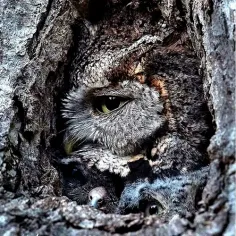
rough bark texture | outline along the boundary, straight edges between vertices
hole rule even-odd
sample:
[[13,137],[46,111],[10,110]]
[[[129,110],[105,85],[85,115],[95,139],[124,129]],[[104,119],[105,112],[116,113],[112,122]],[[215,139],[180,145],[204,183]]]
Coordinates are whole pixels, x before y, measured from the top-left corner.
[[[60,105],[60,99],[72,84],[68,71],[76,49],[79,36],[86,41],[92,40],[86,34],[86,29],[91,30],[90,24],[96,25],[112,9],[119,9],[128,5],[137,19],[148,16],[138,12],[139,1],[100,1],[98,5],[93,1],[44,0],[31,2],[26,0],[19,2],[3,0],[1,4],[1,39],[0,58],[1,62],[0,95],[0,203],[0,234],[20,235],[107,235],[118,233],[133,235],[233,235],[235,219],[235,135],[235,42],[236,4],[232,1],[195,1],[191,0],[149,1],[143,1],[144,6],[162,16],[160,24],[164,30],[158,34],[160,39],[166,42],[186,32],[191,40],[195,50],[200,59],[204,75],[204,92],[217,129],[209,144],[208,151],[211,161],[210,177],[203,193],[201,208],[195,215],[185,219],[176,216],[167,224],[161,225],[157,218],[153,217],[145,218],[141,215],[129,215],[121,216],[104,214],[85,206],[78,206],[61,195],[60,181],[57,170],[52,165],[52,154],[51,147],[59,146],[57,136]],[[142,29],[143,34],[148,34],[141,22],[138,26],[137,33]],[[126,29],[119,29],[119,21],[116,28],[118,34]],[[133,37],[137,37],[134,28]],[[154,22],[160,19],[152,18]]]

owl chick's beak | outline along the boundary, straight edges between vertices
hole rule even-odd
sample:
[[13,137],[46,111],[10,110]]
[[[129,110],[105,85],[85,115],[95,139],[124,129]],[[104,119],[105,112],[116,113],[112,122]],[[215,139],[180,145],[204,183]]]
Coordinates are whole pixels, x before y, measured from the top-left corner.
[[98,209],[99,205],[98,200],[99,202],[99,198],[92,198],[94,199],[90,200],[88,205],[97,209]]
[[107,195],[107,192],[105,188],[103,187],[97,187],[93,189],[89,192],[88,199],[89,197],[88,205],[93,207],[97,209],[101,208],[100,207],[104,202]]

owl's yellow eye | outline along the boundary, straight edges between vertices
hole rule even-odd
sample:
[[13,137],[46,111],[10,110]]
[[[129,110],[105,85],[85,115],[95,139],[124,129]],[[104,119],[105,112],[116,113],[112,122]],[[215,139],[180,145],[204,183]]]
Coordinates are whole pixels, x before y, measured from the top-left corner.
[[94,104],[96,110],[100,112],[101,113],[107,114],[119,108],[125,104],[128,100],[129,99],[121,97],[113,96],[98,96],[100,97],[96,97]]

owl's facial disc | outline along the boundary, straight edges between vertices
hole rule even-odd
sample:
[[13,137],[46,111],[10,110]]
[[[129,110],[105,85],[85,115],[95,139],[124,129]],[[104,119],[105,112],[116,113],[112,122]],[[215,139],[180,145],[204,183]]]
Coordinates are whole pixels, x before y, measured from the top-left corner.
[[123,192],[122,192],[119,204],[119,212],[123,214],[130,213],[130,212],[134,213],[143,212],[145,216],[155,215],[161,218],[162,218],[168,210],[168,206],[166,203],[165,198],[163,202],[162,196],[164,196],[160,191],[152,189],[152,185],[148,182],[142,181],[137,181],[139,182],[135,182],[130,185],[126,186]]
[[73,160],[81,163],[85,163],[90,168],[94,166],[101,171],[107,171],[125,177],[131,172],[139,168],[141,162],[139,154],[145,155],[141,158],[148,157],[149,146],[154,140],[156,135],[162,132],[167,122],[164,107],[164,102],[159,91],[152,87],[134,80],[124,79],[120,81],[112,82],[105,86],[81,86],[72,90],[64,101],[63,117],[67,119],[68,128],[64,140],[65,150],[69,158],[74,157]]

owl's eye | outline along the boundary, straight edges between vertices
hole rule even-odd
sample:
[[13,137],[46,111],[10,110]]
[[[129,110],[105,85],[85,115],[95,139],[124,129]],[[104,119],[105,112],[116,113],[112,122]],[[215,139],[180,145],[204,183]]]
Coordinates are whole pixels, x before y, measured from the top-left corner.
[[103,199],[102,198],[98,200],[99,205],[100,204],[103,203]]
[[164,207],[160,202],[155,199],[154,199],[148,195],[144,200],[142,199],[139,203],[139,207],[140,211],[144,212],[145,216],[154,215],[159,215],[163,212],[164,208]]
[[148,204],[145,210],[145,214],[146,216],[151,215],[158,215],[163,211],[163,207],[159,204]]
[[94,105],[95,109],[101,113],[107,114],[117,109],[122,107],[128,100],[129,99],[121,97],[113,96],[100,96],[95,98]]

